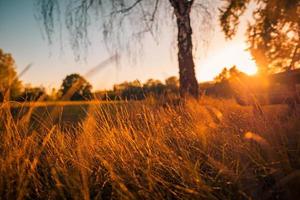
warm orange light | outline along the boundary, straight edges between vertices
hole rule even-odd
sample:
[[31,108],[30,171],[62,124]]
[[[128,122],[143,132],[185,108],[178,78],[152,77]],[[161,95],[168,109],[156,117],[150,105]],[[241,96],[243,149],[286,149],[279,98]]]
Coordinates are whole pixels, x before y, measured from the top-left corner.
[[199,68],[197,72],[199,81],[204,81],[213,80],[221,71],[224,67],[230,68],[234,65],[236,65],[239,70],[249,75],[253,75],[257,72],[257,68],[256,65],[249,52],[249,51],[244,50],[246,49],[245,44],[241,43],[239,44],[232,45],[224,48],[211,55],[208,55],[208,56],[204,61],[199,64]]

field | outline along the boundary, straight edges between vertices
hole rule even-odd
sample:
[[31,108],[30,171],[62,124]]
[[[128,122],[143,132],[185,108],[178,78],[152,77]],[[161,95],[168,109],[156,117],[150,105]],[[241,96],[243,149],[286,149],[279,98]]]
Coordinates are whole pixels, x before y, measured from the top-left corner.
[[289,110],[286,105],[262,106],[262,113],[255,112],[251,106],[240,106],[232,100],[221,100],[205,98],[198,101],[192,100],[174,105],[162,103],[150,98],[144,101],[121,102],[113,104],[97,102],[86,103],[34,104],[3,104],[0,108],[0,199],[295,199],[299,197],[300,171],[300,133],[299,112]]

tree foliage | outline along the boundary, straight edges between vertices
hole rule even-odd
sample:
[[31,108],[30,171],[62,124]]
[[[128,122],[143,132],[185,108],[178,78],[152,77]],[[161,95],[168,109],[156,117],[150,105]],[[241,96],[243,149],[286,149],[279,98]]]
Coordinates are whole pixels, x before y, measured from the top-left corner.
[[78,74],[73,74],[66,76],[66,77],[63,81],[59,93],[60,91],[60,98],[63,100],[88,100],[92,99],[92,94],[91,90],[92,88],[91,84]]
[[4,100],[4,98],[10,99],[14,99],[20,94],[22,86],[21,81],[19,81],[17,74],[15,70],[15,62],[11,54],[5,53],[1,48],[0,50],[0,102]]
[[173,76],[166,79],[164,85],[161,81],[153,79],[148,79],[143,85],[140,81],[136,80],[131,82],[127,82],[127,81],[119,84],[115,84],[113,88],[113,90],[107,91],[99,92],[95,95],[99,98],[103,100],[142,100],[146,98],[151,96],[152,97],[159,98],[163,97],[166,98],[178,97],[179,95],[179,82],[177,77]]
[[236,97],[239,92],[238,89],[241,88],[246,89],[244,88],[243,88],[245,84],[248,85],[248,83],[251,83],[251,77],[242,72],[238,70],[236,66],[235,65],[230,68],[229,69],[225,67],[223,69],[214,79],[214,82],[210,83],[206,83],[203,87],[205,87],[205,94],[211,96],[221,98],[229,98]]
[[179,85],[179,81],[178,77],[174,76],[172,76],[170,77],[165,80],[165,84],[168,91],[168,93],[175,93],[175,95],[178,91]]
[[228,79],[229,77],[229,70],[225,67],[224,67],[220,74],[219,74],[213,79],[217,82],[222,82]]
[[221,10],[220,20],[223,30],[227,38],[232,38],[236,33],[240,18],[250,5],[254,5],[253,15],[253,22],[249,22],[247,32],[248,44],[252,55],[256,61],[261,73],[266,73],[271,70],[283,70],[288,69],[288,70],[300,67],[300,1],[296,0],[225,0],[226,4]]
[[[41,97],[45,97],[47,96],[45,88],[41,87],[33,87],[27,86],[29,87],[25,87],[23,92],[20,94],[16,100],[22,102],[28,101],[32,101],[45,100],[45,98],[41,99]],[[48,100],[47,98],[46,100]]]

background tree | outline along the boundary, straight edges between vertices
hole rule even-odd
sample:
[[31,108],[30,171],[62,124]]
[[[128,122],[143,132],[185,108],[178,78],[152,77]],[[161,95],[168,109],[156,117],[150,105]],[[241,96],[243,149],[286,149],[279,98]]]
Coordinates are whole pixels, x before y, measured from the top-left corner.
[[214,79],[214,83],[210,83],[208,82],[202,86],[206,88],[205,93],[207,95],[219,98],[230,98],[234,97],[237,98],[242,93],[248,92],[247,89],[249,85],[256,85],[252,83],[255,82],[259,82],[257,81],[256,81],[246,74],[238,70],[236,66],[234,65],[229,69],[225,67]]
[[78,74],[73,74],[66,76],[66,77],[63,81],[63,82],[59,91],[60,93],[60,95],[59,95],[62,100],[91,100],[92,98],[92,93],[91,91],[92,87],[90,83],[86,81],[83,77]]
[[166,86],[175,87],[179,87],[179,81],[177,77],[175,76],[170,76],[172,77],[168,77],[165,81]]
[[165,85],[159,80],[152,79],[148,79],[143,85],[144,92],[149,96],[150,95],[158,97],[158,96],[165,95],[166,89]]
[[48,99],[49,101],[53,101],[57,100],[58,96],[57,97],[58,93],[56,88],[52,88],[50,94],[48,95]]
[[178,91],[179,87],[179,81],[177,77],[176,76],[172,76],[168,78],[165,81],[166,88],[168,93],[170,93],[177,94],[179,90]]
[[229,77],[229,70],[225,67],[224,67],[220,74],[219,74],[213,79],[217,82],[221,82],[227,80]]
[[162,98],[166,100],[167,98],[171,99],[174,98],[178,98],[179,94],[179,81],[177,77],[173,76],[166,79],[164,85],[161,81],[153,79],[148,79],[143,85],[139,80],[135,80],[131,82],[125,82],[118,84],[114,84],[113,90],[107,91],[99,91],[95,93],[96,98],[103,100],[142,100],[148,97],[154,97],[158,99]]
[[21,81],[19,81],[17,74],[15,70],[15,62],[11,54],[6,53],[5,54],[1,48],[0,50],[0,102],[2,102],[6,97],[7,101],[9,99],[14,99],[20,94],[22,86]]
[[120,99],[127,100],[132,100],[130,99],[136,100],[140,100],[145,98],[145,96],[142,85],[139,80],[135,80],[131,82],[122,82],[124,83],[114,85],[114,91],[116,97],[117,95]]
[[34,87],[29,86],[25,87],[23,92],[20,94],[16,100],[19,101],[38,101],[42,96],[45,97],[47,95],[46,92],[45,88],[41,87]]
[[[155,32],[157,32],[165,20],[160,20],[164,17],[158,14],[165,13],[172,11],[176,18],[176,25],[178,29],[177,44],[178,42],[178,57],[180,81],[180,92],[182,96],[191,95],[198,98],[199,92],[198,85],[195,74],[193,56],[192,32],[191,23],[191,11],[198,16],[196,22],[203,25],[209,24],[210,15],[208,3],[208,0],[171,0],[167,1],[157,0],[99,0],[69,0],[65,10],[66,15],[65,24],[70,33],[72,48],[76,51],[82,47],[86,50],[88,43],[88,28],[92,20],[91,16],[100,16],[102,27],[101,25],[103,35],[107,42],[108,46],[113,47],[118,46],[122,51],[122,47],[128,51],[128,46],[140,44],[132,41],[139,41],[146,33],[150,33],[155,39]],[[59,3],[59,0],[36,0],[39,13],[38,18],[42,23],[46,33],[50,42],[54,31],[56,19],[60,20],[60,13],[62,5],[67,2]],[[135,46],[135,51],[140,52]],[[124,45],[119,44],[125,41]],[[81,54],[76,54],[78,58]],[[201,18],[201,15],[206,16]]]
[[283,70],[288,69],[288,70],[300,67],[300,1],[296,0],[226,0],[226,5],[221,10],[220,20],[222,28],[227,38],[232,38],[235,34],[239,23],[239,19],[253,1],[255,7],[253,13],[253,22],[248,24],[247,34],[249,49],[257,64],[261,73],[266,73],[271,70]]

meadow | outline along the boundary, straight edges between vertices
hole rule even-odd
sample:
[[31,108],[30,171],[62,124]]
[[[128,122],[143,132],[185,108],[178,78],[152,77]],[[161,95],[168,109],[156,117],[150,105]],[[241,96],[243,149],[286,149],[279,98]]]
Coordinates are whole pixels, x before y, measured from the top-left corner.
[[270,105],[262,107],[262,114],[256,114],[251,106],[240,106],[233,100],[222,100],[205,97],[200,100],[189,100],[184,103],[168,104],[149,98],[143,101],[134,101],[115,103],[94,102],[83,105],[78,104],[26,105],[1,104],[0,114],[0,199],[295,199],[299,196],[300,172],[300,134],[299,111],[290,112],[286,105]]

